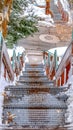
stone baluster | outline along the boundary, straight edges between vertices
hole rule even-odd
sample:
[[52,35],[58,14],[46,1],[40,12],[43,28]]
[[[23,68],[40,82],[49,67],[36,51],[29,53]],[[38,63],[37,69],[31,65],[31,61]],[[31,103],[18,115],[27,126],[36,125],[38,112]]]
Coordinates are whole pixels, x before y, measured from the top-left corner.
[[66,82],[66,73],[67,75],[66,71],[66,67],[64,70],[64,85]]
[[55,71],[56,71],[58,66],[57,57],[57,51],[56,49],[54,53],[54,57],[55,67]]
[[48,64],[50,68],[50,53],[48,51]]
[[73,75],[73,56],[71,59],[71,75]]
[[60,78],[60,87],[61,85],[61,76]]

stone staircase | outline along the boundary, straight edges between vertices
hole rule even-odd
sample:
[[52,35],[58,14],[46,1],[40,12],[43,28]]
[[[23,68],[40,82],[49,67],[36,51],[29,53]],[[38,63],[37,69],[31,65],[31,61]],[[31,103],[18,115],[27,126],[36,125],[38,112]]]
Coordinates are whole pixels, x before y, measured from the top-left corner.
[[54,0],[51,0],[50,5],[50,7],[53,13],[54,17],[54,21],[57,22],[55,21],[60,21],[62,18],[61,14],[60,14],[58,9],[56,5],[54,4]]
[[[49,79],[45,76],[45,72],[43,64],[33,65],[26,64],[25,67],[25,71],[23,71],[23,75],[21,77],[20,75],[19,81],[18,81],[16,86],[10,85],[12,86],[7,86],[5,89],[5,91],[8,95],[8,99],[4,99],[3,110],[3,121],[4,129],[2,126],[2,130],[18,130],[35,129],[39,130],[43,128],[44,129],[52,130],[50,129],[55,128],[57,128],[56,127],[64,125],[64,114],[67,107],[65,103],[62,101],[57,99],[55,95],[60,92],[65,90],[61,89],[54,86],[54,81],[49,81]],[[15,114],[15,117],[11,123],[6,124],[7,116],[7,112],[10,112],[11,114]]]

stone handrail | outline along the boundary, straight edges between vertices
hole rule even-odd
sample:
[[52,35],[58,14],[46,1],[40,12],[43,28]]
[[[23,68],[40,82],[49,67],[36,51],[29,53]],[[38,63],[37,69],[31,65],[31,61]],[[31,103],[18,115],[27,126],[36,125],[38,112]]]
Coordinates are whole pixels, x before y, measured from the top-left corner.
[[55,64],[54,59],[51,63],[50,70],[51,73],[54,68],[55,70]]
[[67,60],[70,56],[72,54],[73,48],[73,41],[71,41],[71,43],[68,47],[66,51],[63,56],[61,61],[56,72],[56,78],[59,74],[60,76],[60,74],[62,70],[65,66],[65,64]]
[[11,75],[11,79],[9,79],[13,81],[14,79],[14,75],[11,64],[9,56],[7,50],[6,45],[3,40],[2,46],[1,54],[0,58],[1,56],[0,61],[0,69],[1,71],[1,66],[3,59],[5,62],[3,63],[6,63],[6,68],[9,75]]

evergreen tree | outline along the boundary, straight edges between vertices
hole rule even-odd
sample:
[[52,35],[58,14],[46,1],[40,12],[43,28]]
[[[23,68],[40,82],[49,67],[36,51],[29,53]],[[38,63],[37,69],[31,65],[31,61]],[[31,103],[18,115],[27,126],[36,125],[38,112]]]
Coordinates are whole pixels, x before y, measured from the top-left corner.
[[27,5],[28,7],[28,3],[31,1],[27,0],[13,0],[12,11],[11,16],[10,14],[10,19],[8,27],[7,43],[8,48],[9,47],[12,47],[14,43],[15,44],[17,41],[17,40],[26,36],[31,35],[38,30],[36,26],[37,20],[36,15],[35,17],[32,10],[31,16],[30,14],[27,16],[24,15],[24,10],[25,12]]

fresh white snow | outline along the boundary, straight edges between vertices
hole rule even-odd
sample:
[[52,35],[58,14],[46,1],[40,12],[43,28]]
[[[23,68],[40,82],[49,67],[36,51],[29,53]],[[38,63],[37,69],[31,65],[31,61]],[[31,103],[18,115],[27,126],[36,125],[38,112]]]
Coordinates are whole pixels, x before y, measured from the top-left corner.
[[[63,55],[65,52],[67,48],[67,46],[65,47],[59,47],[53,48],[49,50],[48,51],[54,54],[55,49],[57,52],[58,57],[59,56],[63,56]],[[61,50],[62,50],[62,51],[61,52]]]
[[[38,21],[38,25],[46,26],[51,27],[49,26],[54,26],[54,21],[52,17],[51,19],[51,15],[46,15],[45,12],[45,8],[41,8],[37,6],[34,4],[28,4],[28,7],[27,7],[25,12],[24,13],[25,16],[31,15],[33,13],[34,15],[35,16],[36,16],[40,19],[40,18],[44,20],[39,20]],[[41,6],[42,5],[44,5],[45,1],[43,0],[44,1],[43,4],[41,2]],[[38,3],[39,0],[36,2]],[[39,1],[39,3],[40,3],[40,2]],[[32,11],[33,9],[33,12]]]

